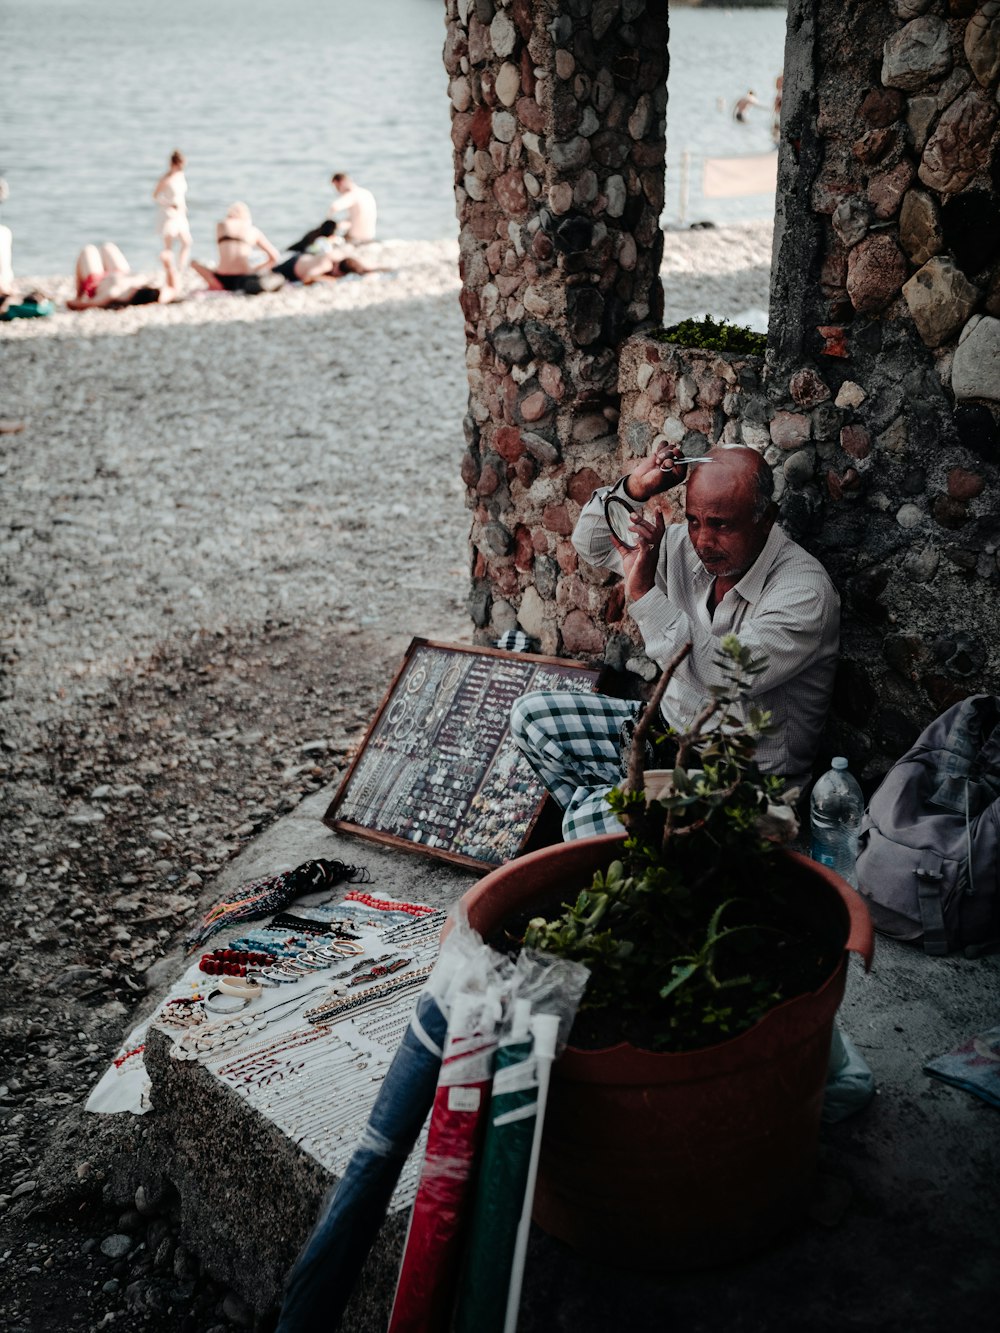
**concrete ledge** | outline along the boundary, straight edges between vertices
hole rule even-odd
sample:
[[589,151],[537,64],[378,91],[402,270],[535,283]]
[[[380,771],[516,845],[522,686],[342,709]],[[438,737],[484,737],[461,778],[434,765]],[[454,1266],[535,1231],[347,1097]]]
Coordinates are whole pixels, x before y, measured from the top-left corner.
[[[1000,1282],[1000,1120],[988,1104],[925,1076],[923,1063],[995,1023],[1000,957],[929,959],[915,949],[880,939],[871,976],[852,966],[841,1020],[874,1070],[880,1092],[874,1104],[855,1119],[823,1130],[821,1158],[825,1186],[812,1219],[805,1219],[772,1249],[735,1268],[662,1277],[610,1268],[599,1253],[580,1255],[533,1229],[520,1326],[523,1333],[633,1328],[642,1331],[683,1324],[688,1333],[801,1333],[802,1329],[843,1333],[844,1327],[937,1333],[958,1320],[993,1318]],[[142,1171],[155,1159],[181,1195],[182,1237],[213,1275],[231,1285],[261,1315],[276,1305],[285,1273],[308,1233],[333,1176],[202,1066],[168,1059],[166,1037],[153,1033],[147,1050],[155,1110],[142,1119]],[[319,821],[330,795],[321,792],[250,845],[205,894],[210,902],[249,878],[314,855],[332,855],[368,865],[380,892],[447,907],[476,875],[360,840],[334,837]],[[387,1218],[341,1327],[358,1333],[385,1329],[407,1223],[405,1211]],[[185,960],[175,954],[168,979],[178,976]],[[683,1208],[684,1201],[664,1195],[663,1207]]]
[[[149,1149],[180,1197],[182,1239],[214,1277],[234,1288],[259,1315],[279,1302],[283,1278],[312,1227],[334,1175],[200,1062],[170,1059],[171,1038],[163,1031],[151,1026],[145,1052],[153,1109],[142,1124],[150,1130]],[[429,858],[332,832],[320,822],[332,794],[325,790],[308,799],[293,813],[267,830],[221,873],[205,893],[205,908],[245,881],[320,855],[367,866],[377,894],[448,909],[478,875]],[[345,1319],[345,1327],[361,1330],[385,1329],[406,1228],[406,1209],[388,1216]],[[157,981],[161,989],[176,978],[191,962],[178,952],[159,965]],[[221,931],[210,947],[224,943],[228,935]]]

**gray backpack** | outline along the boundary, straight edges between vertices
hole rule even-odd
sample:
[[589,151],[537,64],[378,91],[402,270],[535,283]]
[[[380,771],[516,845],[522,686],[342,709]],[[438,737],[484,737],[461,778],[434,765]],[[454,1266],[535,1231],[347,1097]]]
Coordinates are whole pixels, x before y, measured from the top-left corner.
[[926,953],[939,955],[962,948],[969,957],[985,952],[1000,939],[1000,697],[977,694],[944,712],[924,730],[910,750],[894,765],[872,797],[861,824],[857,870],[860,891],[867,900],[876,929],[903,940],[922,941]]

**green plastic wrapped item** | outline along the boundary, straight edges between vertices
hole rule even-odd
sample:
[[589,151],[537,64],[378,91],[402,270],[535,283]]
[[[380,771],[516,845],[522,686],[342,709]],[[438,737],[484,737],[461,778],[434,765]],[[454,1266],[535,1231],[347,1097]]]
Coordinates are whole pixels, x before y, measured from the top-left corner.
[[454,1327],[456,1333],[503,1333],[512,1262],[523,1208],[537,1113],[538,1084],[533,1039],[529,1029],[531,1005],[529,1000],[517,1000],[511,1029],[498,1048],[486,1140],[480,1168],[480,1182],[473,1215],[467,1259]]
[[453,1333],[511,1333],[516,1328],[551,1064],[564,1047],[590,973],[581,964],[523,949],[514,970],[505,1023],[497,1051],[490,1108],[463,1274],[453,1324]]

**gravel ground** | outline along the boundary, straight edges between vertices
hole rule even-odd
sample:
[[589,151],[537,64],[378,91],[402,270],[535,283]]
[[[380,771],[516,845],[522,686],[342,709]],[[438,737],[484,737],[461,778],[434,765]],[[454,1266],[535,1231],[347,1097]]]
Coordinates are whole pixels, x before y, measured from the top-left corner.
[[[146,973],[190,924],[207,879],[255,833],[340,773],[412,635],[468,640],[466,516],[458,473],[466,387],[454,244],[384,247],[396,275],[256,298],[196,298],[175,307],[66,315],[2,326],[0,417],[24,429],[0,435],[0,723],[0,911],[0,1306],[6,1326],[21,1333],[112,1327],[204,1331],[250,1325],[245,1306],[204,1276],[177,1238],[175,1204],[151,1180],[124,1214],[110,1202],[116,1154],[141,1152],[141,1120],[86,1115],[80,1108],[147,991]],[[668,318],[766,307],[769,229],[670,236],[665,266]]]

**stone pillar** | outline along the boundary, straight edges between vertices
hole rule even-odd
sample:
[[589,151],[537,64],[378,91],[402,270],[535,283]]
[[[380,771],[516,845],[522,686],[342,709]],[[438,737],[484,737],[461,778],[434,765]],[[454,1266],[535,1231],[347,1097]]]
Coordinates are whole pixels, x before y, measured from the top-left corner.
[[470,396],[462,471],[472,511],[472,590],[469,607],[482,642],[519,623],[549,651],[601,655],[609,590],[597,577],[580,578],[569,537],[580,509],[595,485],[618,474],[618,348],[636,327],[662,314],[660,217],[664,191],[667,30],[667,0],[446,0],[445,63],[449,78]]
[[1000,603],[998,588],[1000,420],[1000,2],[991,0],[790,0],[765,411],[772,458],[782,475],[784,524],[827,563],[843,595],[843,655],[831,743],[873,774],[895,758],[933,714],[969,693],[1000,690]]

